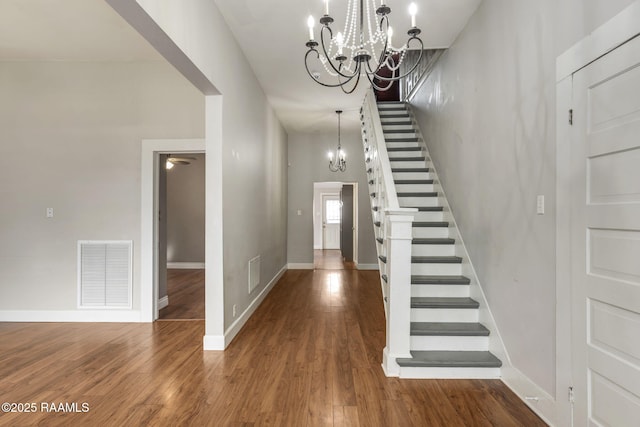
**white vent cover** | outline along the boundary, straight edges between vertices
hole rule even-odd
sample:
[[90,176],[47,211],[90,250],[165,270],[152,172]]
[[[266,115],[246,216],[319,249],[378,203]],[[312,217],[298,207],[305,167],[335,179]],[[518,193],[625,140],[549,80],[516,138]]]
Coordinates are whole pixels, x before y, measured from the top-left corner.
[[260,281],[261,259],[260,255],[259,255],[249,261],[249,279],[248,277],[249,285],[249,294],[259,285]]
[[131,308],[132,288],[132,241],[78,241],[78,307],[83,308]]

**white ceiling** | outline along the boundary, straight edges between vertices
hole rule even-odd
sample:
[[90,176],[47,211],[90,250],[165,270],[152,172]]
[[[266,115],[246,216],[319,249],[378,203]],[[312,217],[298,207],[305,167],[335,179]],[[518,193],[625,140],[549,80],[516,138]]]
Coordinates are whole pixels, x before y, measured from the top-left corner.
[[[358,126],[357,113],[363,97],[363,90],[346,96],[337,88],[325,88],[312,81],[306,73],[303,62],[308,36],[305,19],[311,14],[318,19],[323,12],[324,0],[214,0],[218,5],[283,124],[288,131],[312,131],[336,127],[335,109],[344,109],[343,128]],[[115,61],[160,60],[159,54],[139,35],[103,0],[0,0],[0,61]],[[417,24],[422,30],[421,36],[426,48],[441,48],[450,46],[482,0],[413,0],[419,5]],[[392,9],[390,21],[395,30],[394,42],[399,43],[400,37],[409,26],[408,6],[411,0],[385,0]],[[330,0],[331,14],[336,19],[335,28],[343,27],[347,0]]]

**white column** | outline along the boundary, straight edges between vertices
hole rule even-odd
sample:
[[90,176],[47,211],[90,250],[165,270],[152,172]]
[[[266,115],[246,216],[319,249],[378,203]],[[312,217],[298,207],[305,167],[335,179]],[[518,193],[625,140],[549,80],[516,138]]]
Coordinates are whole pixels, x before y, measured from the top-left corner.
[[410,352],[411,273],[412,224],[416,210],[412,209],[385,209],[386,219],[385,224],[387,264],[388,294],[388,300],[387,305],[388,309],[386,335],[386,345],[383,355],[383,368],[387,376],[399,376],[399,367],[396,362],[395,358],[406,358],[411,357]]

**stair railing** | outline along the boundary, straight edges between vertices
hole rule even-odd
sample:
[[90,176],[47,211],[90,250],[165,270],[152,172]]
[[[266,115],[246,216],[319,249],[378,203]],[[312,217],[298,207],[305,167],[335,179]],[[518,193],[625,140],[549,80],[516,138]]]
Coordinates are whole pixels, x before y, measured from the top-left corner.
[[399,376],[399,368],[395,361],[396,358],[410,357],[411,258],[412,225],[417,209],[400,207],[393,178],[392,170],[381,122],[373,90],[368,90],[361,111],[361,127],[373,220],[384,305],[387,323],[386,332],[386,346],[383,353],[383,367],[388,376]]

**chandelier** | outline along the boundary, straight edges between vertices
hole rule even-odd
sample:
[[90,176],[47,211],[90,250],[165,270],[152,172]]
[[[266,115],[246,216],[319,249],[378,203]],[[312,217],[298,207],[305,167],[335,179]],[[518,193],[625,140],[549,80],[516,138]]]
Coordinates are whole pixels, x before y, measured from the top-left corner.
[[329,151],[329,169],[333,172],[344,172],[346,169],[346,158],[345,152],[341,149],[340,128],[340,116],[343,110],[336,110],[338,117],[338,143],[337,148],[335,154]]
[[[358,85],[361,76],[365,75],[373,87],[379,91],[388,90],[394,82],[405,77],[415,69],[420,61],[424,47],[422,40],[417,36],[422,32],[416,25],[417,6],[412,2],[409,8],[411,19],[411,27],[407,32],[408,38],[405,44],[399,48],[394,47],[392,43],[393,30],[389,22],[390,9],[382,0],[376,9],[376,0],[348,0],[347,14],[343,30],[334,35],[331,25],[334,21],[329,12],[329,0],[325,0],[325,12],[318,22],[321,24],[319,42],[314,39],[314,18],[310,15],[307,22],[309,30],[309,41],[305,44],[308,48],[305,57],[305,68],[312,79],[321,85],[327,87],[339,87],[347,94],[352,93]],[[410,70],[399,76],[399,69],[412,42],[420,49],[420,56]],[[318,69],[324,69],[326,75],[337,79],[336,83],[328,83],[321,76],[320,71],[309,67],[309,58],[318,63]],[[382,68],[391,71],[391,78],[380,74]]]

